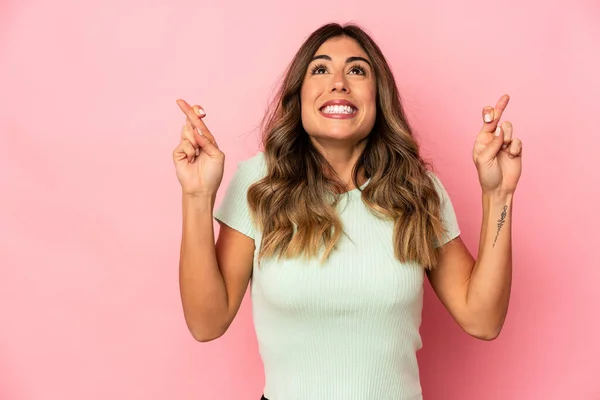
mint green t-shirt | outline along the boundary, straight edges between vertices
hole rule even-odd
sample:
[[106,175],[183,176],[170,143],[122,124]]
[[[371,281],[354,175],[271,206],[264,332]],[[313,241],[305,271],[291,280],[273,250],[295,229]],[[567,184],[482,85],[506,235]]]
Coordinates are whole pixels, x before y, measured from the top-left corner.
[[[266,163],[263,152],[240,163],[227,189],[224,199],[214,215],[216,219],[255,240],[255,260],[250,284],[253,319],[265,373],[264,395],[270,400],[413,400],[422,399],[416,353],[421,347],[420,328],[425,270],[415,263],[401,263],[394,256],[392,221],[384,221],[373,215],[362,201],[360,190],[356,189],[344,195],[338,209],[344,232],[335,250],[323,266],[317,260],[290,259],[286,260],[263,259],[259,269],[257,257],[262,235],[252,222],[246,196],[249,186],[266,175]],[[442,216],[447,232],[441,245],[459,236],[460,232],[452,204],[439,179],[432,174],[442,201]]]

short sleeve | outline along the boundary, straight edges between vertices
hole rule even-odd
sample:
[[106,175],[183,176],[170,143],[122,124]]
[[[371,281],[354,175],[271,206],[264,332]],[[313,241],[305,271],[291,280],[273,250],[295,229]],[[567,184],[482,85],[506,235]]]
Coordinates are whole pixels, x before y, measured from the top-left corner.
[[460,230],[454,208],[450,198],[446,190],[438,177],[434,173],[430,173],[441,201],[440,207],[441,209],[441,218],[445,231],[441,241],[437,242],[435,248],[442,246],[460,235]]
[[254,225],[251,217],[250,210],[247,198],[247,193],[250,186],[261,178],[262,166],[262,153],[257,156],[241,162],[237,165],[237,169],[229,183],[224,196],[220,204],[214,212],[213,217],[218,221],[225,224],[231,228],[236,230],[249,237],[255,239],[256,234]]

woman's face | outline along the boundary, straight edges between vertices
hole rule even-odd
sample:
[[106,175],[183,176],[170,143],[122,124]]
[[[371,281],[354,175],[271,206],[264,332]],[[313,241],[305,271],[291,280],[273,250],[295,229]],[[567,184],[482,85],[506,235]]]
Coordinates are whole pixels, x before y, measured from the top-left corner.
[[321,141],[331,139],[355,143],[365,138],[371,131],[374,125],[376,116],[376,84],[373,70],[367,55],[360,45],[352,39],[347,37],[337,37],[324,42],[315,54],[307,70],[301,89],[301,114],[303,127],[312,138]]

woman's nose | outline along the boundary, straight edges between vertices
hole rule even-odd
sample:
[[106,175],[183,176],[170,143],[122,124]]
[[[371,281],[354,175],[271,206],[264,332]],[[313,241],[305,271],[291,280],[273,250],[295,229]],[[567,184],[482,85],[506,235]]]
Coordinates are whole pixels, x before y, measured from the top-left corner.
[[336,90],[342,92],[349,93],[350,91],[348,86],[343,76],[335,76],[334,79],[334,86],[333,90]]

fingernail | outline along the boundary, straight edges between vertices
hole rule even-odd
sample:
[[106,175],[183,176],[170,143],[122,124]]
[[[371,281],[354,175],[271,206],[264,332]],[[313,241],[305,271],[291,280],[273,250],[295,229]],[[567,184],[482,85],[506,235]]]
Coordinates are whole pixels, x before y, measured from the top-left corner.
[[506,149],[507,147],[506,143],[505,145],[504,143],[502,146],[502,149]]
[[204,110],[201,108],[200,107],[197,111],[197,114],[200,116],[204,116],[205,114]]
[[485,114],[484,119],[485,122],[488,123],[492,121],[492,117],[491,114]]
[[500,136],[501,130],[502,129],[498,126],[495,131],[495,136]]

